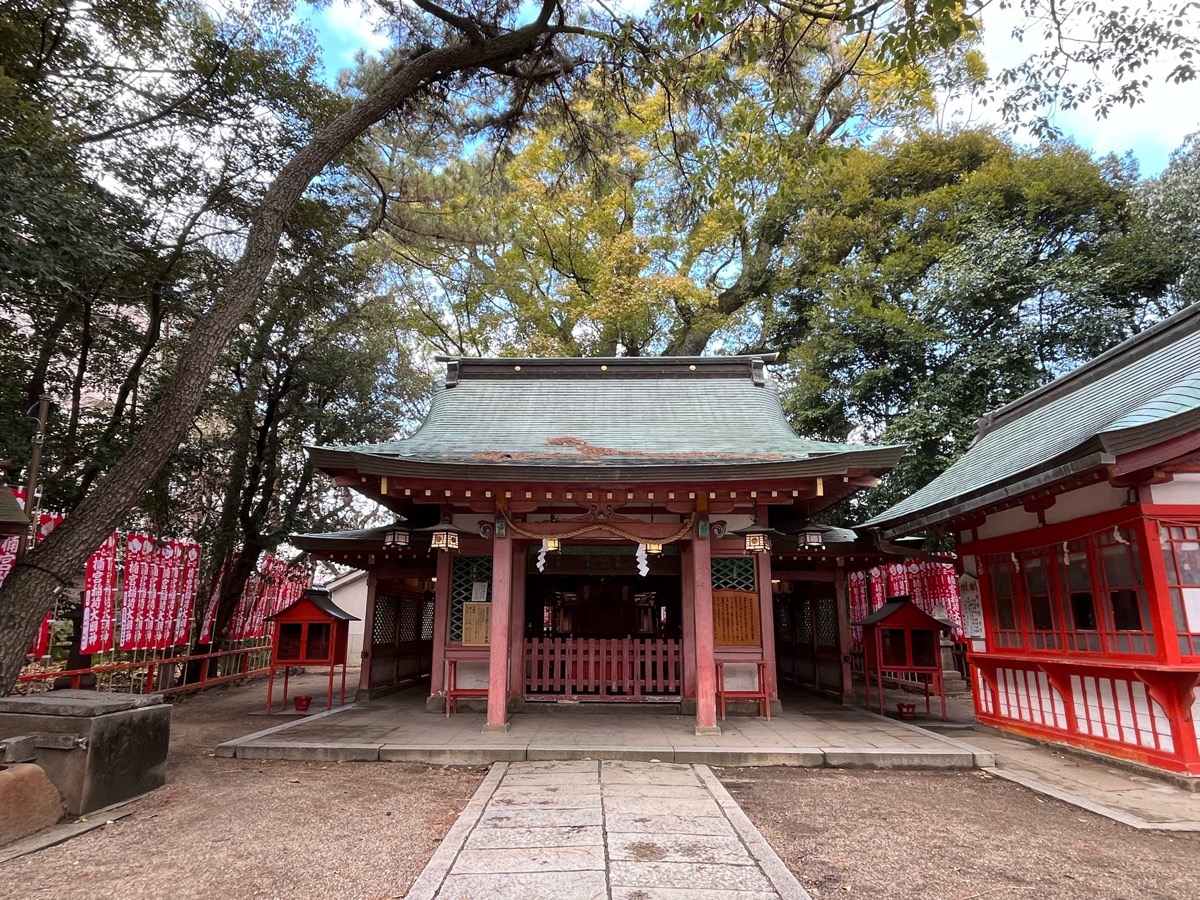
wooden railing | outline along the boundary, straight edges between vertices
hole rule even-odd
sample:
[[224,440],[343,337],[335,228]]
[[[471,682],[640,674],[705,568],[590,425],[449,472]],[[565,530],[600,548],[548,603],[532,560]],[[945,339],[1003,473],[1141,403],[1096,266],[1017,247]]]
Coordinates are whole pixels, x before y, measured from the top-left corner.
[[526,698],[550,697],[582,700],[649,700],[680,696],[682,683],[682,657],[680,641],[672,639],[640,639],[532,638],[526,640],[525,690]]

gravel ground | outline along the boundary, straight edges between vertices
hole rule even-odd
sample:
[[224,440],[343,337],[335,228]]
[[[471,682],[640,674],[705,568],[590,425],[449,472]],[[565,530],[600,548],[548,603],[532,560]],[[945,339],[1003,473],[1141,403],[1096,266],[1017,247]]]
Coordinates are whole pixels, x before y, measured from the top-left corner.
[[1198,900],[1200,896],[1200,834],[1141,832],[982,773],[857,772],[777,769],[715,769],[736,800],[814,898],[863,897],[875,900],[1050,900]]
[[[133,815],[58,846],[0,865],[0,898],[173,898],[402,898],[487,772],[484,768],[452,768],[400,763],[314,763],[217,759],[211,755],[216,743],[282,722],[246,715],[263,707],[265,681],[241,687],[218,689],[179,701],[174,708],[167,785],[127,807]],[[312,680],[307,693],[323,693],[323,677],[301,675],[297,688]]]

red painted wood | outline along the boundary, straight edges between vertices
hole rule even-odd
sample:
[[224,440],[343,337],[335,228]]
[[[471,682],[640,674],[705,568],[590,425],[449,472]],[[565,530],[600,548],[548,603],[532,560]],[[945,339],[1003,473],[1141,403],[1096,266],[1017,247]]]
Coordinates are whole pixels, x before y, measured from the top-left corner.
[[449,636],[449,607],[450,603],[452,554],[448,553],[439,553],[437,557],[434,616],[432,648],[432,662],[430,684],[431,696],[441,696],[445,693],[444,676],[444,664]]
[[1134,506],[1118,508],[1052,525],[1043,526],[1012,534],[993,537],[958,545],[957,552],[961,555],[980,555],[1012,552],[1059,543],[1124,524],[1138,517],[1140,508]]
[[535,637],[525,641],[526,678],[524,684],[526,694],[533,696],[558,695],[580,700],[640,700],[679,695],[681,680],[681,656],[679,642],[674,640],[630,638],[620,639],[572,639]]
[[504,726],[507,722],[507,683],[512,601],[513,544],[507,534],[502,538],[497,531],[493,538],[492,603],[489,639],[489,667],[487,725],[494,727]]
[[710,543],[696,536],[691,542],[692,552],[692,578],[694,591],[696,682],[696,728],[716,728],[716,676],[714,654],[713,616]]

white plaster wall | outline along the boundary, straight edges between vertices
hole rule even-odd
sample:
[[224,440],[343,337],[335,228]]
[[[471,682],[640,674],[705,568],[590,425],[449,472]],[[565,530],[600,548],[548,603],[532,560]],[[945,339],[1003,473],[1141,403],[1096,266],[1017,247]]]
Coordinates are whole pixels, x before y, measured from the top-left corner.
[[1177,473],[1171,482],[1150,486],[1152,502],[1156,504],[1169,505],[1195,505],[1200,504],[1200,473]]
[[356,665],[361,656],[364,640],[364,622],[366,609],[368,580],[365,573],[350,573],[328,584],[334,604],[359,619],[349,622],[348,657],[349,664]]
[[[1059,495],[1054,505],[1044,512],[1046,524],[1051,525],[1073,520],[1118,508],[1128,500],[1127,488],[1117,488],[1105,482],[1088,486]],[[989,516],[986,521],[978,530],[978,535],[981,540],[1025,531],[1036,530],[1039,526],[1038,516],[1018,506]],[[1196,502],[1200,502],[1200,486],[1197,486]]]

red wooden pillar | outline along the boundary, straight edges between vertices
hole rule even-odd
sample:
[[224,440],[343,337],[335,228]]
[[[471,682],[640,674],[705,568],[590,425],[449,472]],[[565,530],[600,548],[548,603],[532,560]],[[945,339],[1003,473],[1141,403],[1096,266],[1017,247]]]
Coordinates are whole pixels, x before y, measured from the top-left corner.
[[681,698],[693,700],[696,696],[696,651],[693,564],[694,554],[690,541],[681,548],[681,607],[682,629],[682,683]]
[[696,690],[696,734],[719,734],[720,730],[716,724],[715,668],[711,566],[711,546],[708,538],[700,538],[697,532],[692,539],[692,563],[693,599],[695,628]]
[[[438,552],[436,559],[436,579],[434,595],[435,599],[430,684],[430,698],[445,698],[445,663],[446,649],[449,638],[449,612],[452,583],[452,571],[453,555],[448,552]],[[431,701],[426,707],[431,711],[441,712],[444,708],[444,704]]]
[[501,519],[497,522],[493,537],[493,554],[491,616],[489,638],[489,665],[487,719],[483,731],[507,731],[508,661],[510,646],[513,581],[513,543],[508,534],[505,521]]
[[[760,608],[760,629],[762,648],[762,658],[766,665],[765,672],[766,690],[768,702],[777,701],[778,697],[774,618],[774,611],[771,558],[769,553],[757,553],[756,558],[756,580],[759,594]],[[764,514],[760,521],[766,521]]]
[[857,706],[857,700],[854,689],[851,662],[852,639],[847,579],[844,565],[839,559],[835,569],[835,598],[838,626],[838,643],[840,664],[842,704],[846,706]]
[[376,573],[372,571],[368,572],[366,601],[364,609],[364,620],[363,649],[360,655],[360,672],[359,689],[361,698],[369,698],[372,663],[374,652],[374,627],[375,609],[378,579]]
[[523,700],[526,680],[525,675],[526,570],[528,556],[525,545],[513,545],[512,593],[512,608],[510,632],[509,671],[508,697],[512,700]]
[[1170,596],[1170,590],[1158,524],[1155,520],[1142,516],[1133,527],[1141,526],[1140,544],[1143,579],[1147,590],[1152,626],[1156,634],[1158,657],[1169,663],[1181,663],[1179,630]]

